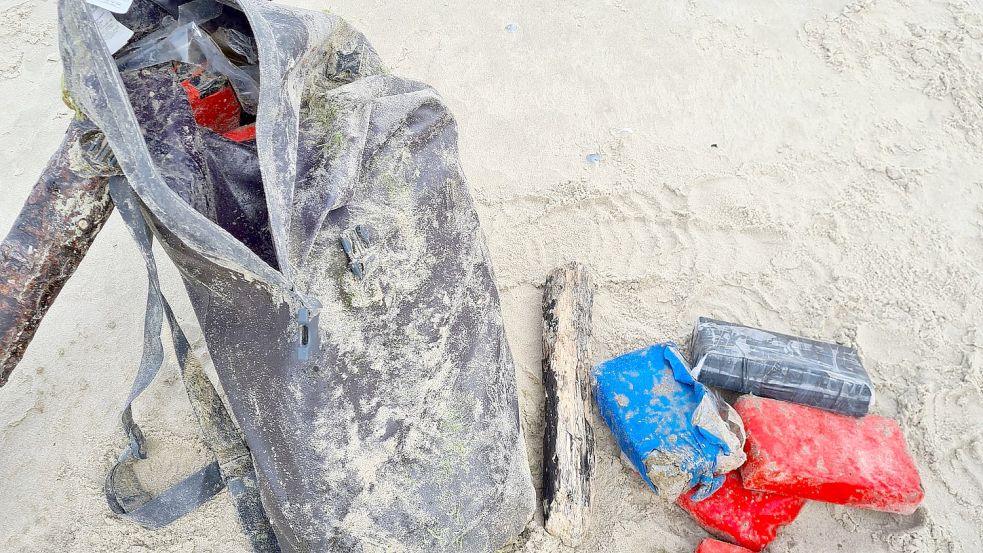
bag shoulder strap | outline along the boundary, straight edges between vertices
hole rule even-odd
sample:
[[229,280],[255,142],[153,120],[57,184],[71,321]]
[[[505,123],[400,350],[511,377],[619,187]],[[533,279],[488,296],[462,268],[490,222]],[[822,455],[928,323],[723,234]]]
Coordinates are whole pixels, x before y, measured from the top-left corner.
[[[251,456],[239,430],[197,358],[192,352],[188,341],[161,291],[157,269],[152,250],[153,235],[144,217],[138,200],[124,177],[111,177],[109,184],[112,198],[141,252],[146,264],[149,281],[142,358],[121,418],[128,441],[107,476],[105,491],[110,508],[114,513],[152,529],[167,525],[206,502],[224,487],[228,488],[244,531],[256,553],[278,553],[280,549],[262,504]],[[145,491],[132,466],[138,461],[147,458],[144,435],[132,416],[132,404],[153,381],[163,362],[162,327],[165,316],[168,322],[177,359],[189,398],[199,422],[204,440],[216,459],[196,472],[154,497]]]

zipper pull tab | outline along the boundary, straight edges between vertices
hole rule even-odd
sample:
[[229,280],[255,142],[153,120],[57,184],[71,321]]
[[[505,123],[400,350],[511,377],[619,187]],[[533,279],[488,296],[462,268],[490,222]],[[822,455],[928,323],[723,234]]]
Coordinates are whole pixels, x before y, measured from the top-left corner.
[[298,335],[297,357],[299,361],[305,362],[310,360],[319,350],[318,319],[319,315],[310,311],[307,307],[301,307],[297,314],[297,318],[299,337]]

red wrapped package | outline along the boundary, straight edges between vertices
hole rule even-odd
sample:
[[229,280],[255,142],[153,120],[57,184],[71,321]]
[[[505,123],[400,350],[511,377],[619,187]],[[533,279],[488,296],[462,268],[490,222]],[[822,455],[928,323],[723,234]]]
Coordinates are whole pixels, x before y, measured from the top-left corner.
[[920,478],[899,426],[894,420],[875,415],[855,418],[796,404],[744,395],[734,406],[744,423],[747,432],[746,451],[749,459],[741,469],[744,486],[750,489],[782,494],[807,499],[895,513],[911,514],[925,497]]
[[176,64],[175,70],[183,80],[181,84],[186,91],[198,125],[212,130],[218,133],[226,133],[240,126],[241,107],[237,97],[227,77],[209,72],[200,67],[186,64]]
[[223,136],[228,139],[237,142],[245,142],[254,141],[256,138],[256,126],[254,122],[234,129],[223,134]]
[[722,487],[710,497],[698,502],[692,501],[692,490],[681,496],[676,502],[711,534],[754,551],[760,551],[776,538],[777,530],[795,520],[806,500],[771,493],[752,491],[745,488],[737,471],[728,474]]
[[703,540],[698,547],[695,553],[751,553],[748,549],[739,546],[708,538]]

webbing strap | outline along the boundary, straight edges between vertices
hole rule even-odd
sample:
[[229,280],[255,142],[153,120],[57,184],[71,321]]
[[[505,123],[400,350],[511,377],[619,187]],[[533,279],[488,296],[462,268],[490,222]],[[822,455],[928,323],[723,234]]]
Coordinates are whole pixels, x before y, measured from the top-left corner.
[[[279,547],[261,502],[255,473],[249,452],[239,431],[197,358],[193,355],[188,341],[161,291],[156,265],[152,251],[153,236],[141,211],[140,205],[124,177],[112,177],[109,182],[110,192],[119,211],[136,242],[146,263],[149,283],[144,331],[144,348],[139,368],[121,417],[129,441],[107,476],[105,491],[110,508],[116,513],[147,528],[157,528],[167,525],[201,505],[227,485],[244,531],[256,553],[279,553]],[[146,492],[133,469],[134,462],[147,457],[143,433],[132,417],[132,403],[152,382],[163,362],[162,325],[165,316],[168,322],[177,359],[189,398],[199,421],[205,443],[217,459],[155,497]]]

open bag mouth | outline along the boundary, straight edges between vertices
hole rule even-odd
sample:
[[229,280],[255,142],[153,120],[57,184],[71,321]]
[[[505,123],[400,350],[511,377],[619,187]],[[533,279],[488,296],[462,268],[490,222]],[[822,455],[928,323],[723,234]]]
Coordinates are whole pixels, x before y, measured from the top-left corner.
[[[188,3],[171,0],[136,0],[124,15],[109,14],[114,24],[130,30],[133,36],[122,45],[110,44],[105,32],[107,11],[83,0],[60,0],[60,36],[67,95],[101,129],[151,222],[167,229],[181,250],[293,296],[293,269],[288,257],[288,235],[297,169],[297,148],[300,123],[300,95],[291,92],[301,88],[307,76],[296,68],[312,64],[298,62],[318,54],[333,23],[328,15],[305,11],[304,24],[292,25],[288,32],[266,19],[283,16],[272,4],[258,0],[194,0]],[[182,144],[188,159],[162,161],[161,151]],[[177,114],[164,112],[169,99]],[[196,103],[213,102],[199,113]],[[196,152],[190,143],[205,143]],[[260,43],[277,47],[261,49]],[[184,120],[194,121],[188,130]]]
[[255,137],[255,115],[258,103],[258,54],[251,28],[245,15],[239,10],[211,0],[194,0],[162,13],[147,25],[139,25],[140,33],[114,54],[130,102],[153,158],[153,162],[169,188],[193,208],[245,245],[273,269],[279,270],[280,264],[276,256]]

